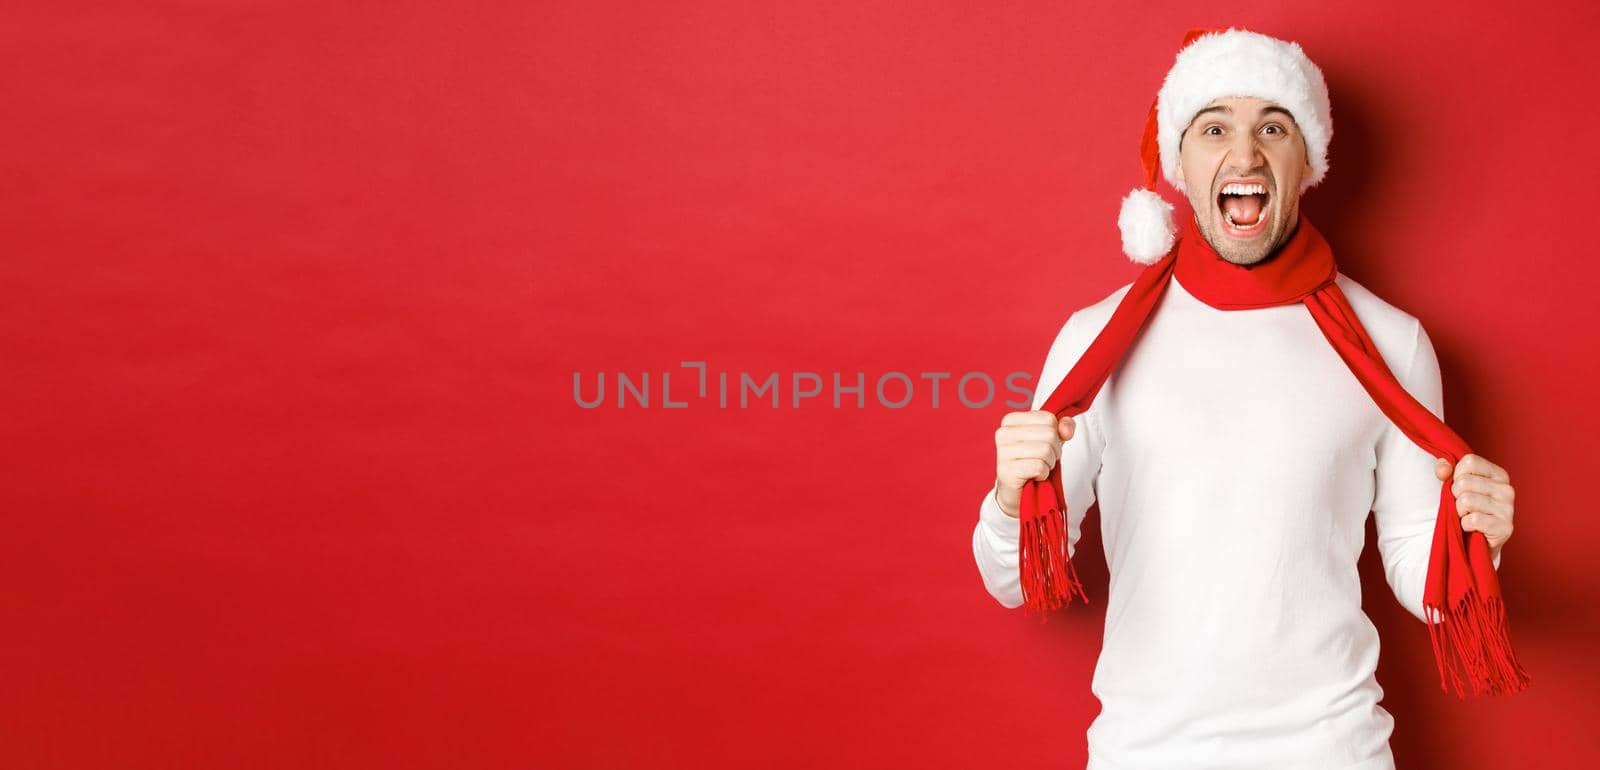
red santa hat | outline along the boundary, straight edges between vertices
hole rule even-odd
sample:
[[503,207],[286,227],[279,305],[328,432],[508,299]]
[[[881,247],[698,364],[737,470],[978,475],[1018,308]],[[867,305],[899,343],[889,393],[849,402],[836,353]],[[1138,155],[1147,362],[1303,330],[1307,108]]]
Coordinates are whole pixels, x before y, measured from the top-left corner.
[[1323,180],[1328,168],[1327,152],[1332,133],[1330,100],[1322,72],[1295,43],[1232,27],[1190,30],[1148,113],[1140,150],[1146,182],[1123,199],[1118,220],[1124,254],[1139,264],[1152,264],[1168,253],[1176,240],[1173,206],[1156,193],[1157,169],[1176,190],[1185,192],[1179,159],[1179,139],[1197,113],[1219,97],[1236,96],[1258,97],[1275,103],[1290,111],[1304,139],[1312,172],[1302,183],[1301,193]]

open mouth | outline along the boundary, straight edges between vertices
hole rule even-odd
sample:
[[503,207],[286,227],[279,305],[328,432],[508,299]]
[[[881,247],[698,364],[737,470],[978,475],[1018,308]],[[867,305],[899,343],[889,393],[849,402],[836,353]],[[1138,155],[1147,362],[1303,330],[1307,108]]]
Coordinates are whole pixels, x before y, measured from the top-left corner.
[[1224,231],[1234,237],[1244,239],[1253,238],[1264,230],[1264,225],[1268,220],[1271,203],[1270,188],[1263,180],[1236,180],[1223,185],[1216,200]]

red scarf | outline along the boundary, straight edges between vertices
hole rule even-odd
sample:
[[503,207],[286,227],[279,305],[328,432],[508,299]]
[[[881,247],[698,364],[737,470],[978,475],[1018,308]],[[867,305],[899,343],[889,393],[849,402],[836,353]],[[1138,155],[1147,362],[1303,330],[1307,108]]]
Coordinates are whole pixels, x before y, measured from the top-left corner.
[[[1467,444],[1447,425],[1403,389],[1389,369],[1335,281],[1337,266],[1330,245],[1301,213],[1295,231],[1274,256],[1247,268],[1223,260],[1200,234],[1192,216],[1187,216],[1177,244],[1165,257],[1143,269],[1104,327],[1041,408],[1060,417],[1082,414],[1129,349],[1176,274],[1190,293],[1219,310],[1241,310],[1303,303],[1327,339],[1387,418],[1418,446],[1455,464],[1471,451]],[[1529,677],[1512,652],[1503,600],[1485,536],[1476,530],[1463,536],[1449,479],[1442,483],[1423,604],[1443,689],[1450,683],[1461,698],[1469,686],[1473,694],[1517,692],[1528,686]],[[1050,472],[1048,485],[1030,479],[1021,492],[1020,572],[1026,609],[1041,616],[1069,602],[1074,592],[1088,602],[1066,552],[1064,496],[1058,463]]]

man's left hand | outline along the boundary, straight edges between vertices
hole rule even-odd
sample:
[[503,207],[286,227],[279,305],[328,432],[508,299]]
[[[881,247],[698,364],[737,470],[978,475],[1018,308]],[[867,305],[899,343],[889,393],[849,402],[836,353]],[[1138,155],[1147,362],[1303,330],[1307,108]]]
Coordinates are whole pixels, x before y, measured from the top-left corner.
[[1478,455],[1468,453],[1454,468],[1446,458],[1437,458],[1436,475],[1441,481],[1454,478],[1451,488],[1464,531],[1478,531],[1483,533],[1489,546],[1491,557],[1498,556],[1500,550],[1513,533],[1514,491],[1506,470]]

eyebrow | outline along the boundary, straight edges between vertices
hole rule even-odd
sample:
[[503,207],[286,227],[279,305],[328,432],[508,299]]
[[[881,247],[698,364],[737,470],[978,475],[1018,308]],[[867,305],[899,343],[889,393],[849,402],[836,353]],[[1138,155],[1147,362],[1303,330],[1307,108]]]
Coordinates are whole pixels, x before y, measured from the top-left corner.
[[[1201,110],[1196,115],[1196,120],[1202,115],[1211,112],[1224,112],[1230,115],[1232,114],[1232,108],[1226,105],[1214,105]],[[1283,115],[1293,122],[1294,119],[1291,113],[1285,109],[1277,106],[1268,106],[1261,109],[1262,114],[1275,113]]]

